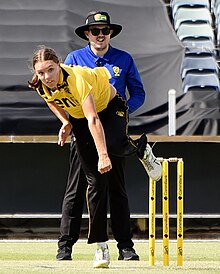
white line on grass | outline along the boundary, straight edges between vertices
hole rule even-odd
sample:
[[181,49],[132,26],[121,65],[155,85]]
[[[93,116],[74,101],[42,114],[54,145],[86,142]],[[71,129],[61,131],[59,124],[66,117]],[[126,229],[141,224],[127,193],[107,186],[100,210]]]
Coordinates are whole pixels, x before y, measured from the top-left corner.
[[[55,243],[59,240],[49,239],[0,239],[0,243],[9,242],[36,242]],[[208,242],[220,242],[220,239],[185,239],[184,242]],[[138,243],[147,242],[149,241],[147,240],[139,239],[134,239],[133,241]],[[87,239],[81,239],[76,242],[83,243],[87,243]],[[162,238],[155,241],[159,243],[163,242]],[[114,240],[110,240],[107,242],[112,243],[116,243],[116,241]],[[168,240],[172,243],[173,241],[175,244],[176,240],[172,239]]]

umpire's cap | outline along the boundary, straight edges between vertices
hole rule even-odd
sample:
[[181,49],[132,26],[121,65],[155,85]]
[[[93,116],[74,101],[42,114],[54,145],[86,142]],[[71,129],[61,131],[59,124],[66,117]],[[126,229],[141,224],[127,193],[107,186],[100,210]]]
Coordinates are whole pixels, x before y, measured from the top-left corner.
[[89,26],[96,25],[107,25],[111,27],[109,28],[113,30],[113,32],[111,35],[111,39],[112,38],[116,36],[121,32],[122,28],[122,26],[117,24],[112,24],[110,21],[110,17],[108,13],[104,11],[91,11],[93,12],[89,12],[86,18],[85,23],[85,24],[75,29],[75,33],[81,38],[85,40],[88,40],[84,32],[85,31],[89,29]]

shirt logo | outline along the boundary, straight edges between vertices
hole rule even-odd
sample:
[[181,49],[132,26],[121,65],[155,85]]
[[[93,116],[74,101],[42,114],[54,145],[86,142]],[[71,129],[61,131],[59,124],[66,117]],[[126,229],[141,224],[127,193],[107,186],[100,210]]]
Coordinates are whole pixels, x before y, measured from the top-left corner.
[[119,117],[124,117],[125,115],[126,114],[122,111],[116,111],[116,115],[121,116]]
[[69,98],[65,98],[66,97],[62,98],[56,98],[54,101],[56,104],[62,108],[68,108],[75,107],[80,105],[77,100],[73,97]]
[[120,76],[120,68],[118,66],[114,66],[113,68],[114,76]]

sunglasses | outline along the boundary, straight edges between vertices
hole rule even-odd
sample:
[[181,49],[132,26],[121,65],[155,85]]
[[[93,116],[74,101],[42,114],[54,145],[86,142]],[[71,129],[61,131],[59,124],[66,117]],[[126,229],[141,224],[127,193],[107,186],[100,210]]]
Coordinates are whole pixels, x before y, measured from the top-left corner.
[[94,28],[90,29],[91,32],[93,36],[98,36],[100,33],[101,31],[103,35],[109,35],[110,33],[110,28],[106,28],[108,27],[100,29],[98,28]]

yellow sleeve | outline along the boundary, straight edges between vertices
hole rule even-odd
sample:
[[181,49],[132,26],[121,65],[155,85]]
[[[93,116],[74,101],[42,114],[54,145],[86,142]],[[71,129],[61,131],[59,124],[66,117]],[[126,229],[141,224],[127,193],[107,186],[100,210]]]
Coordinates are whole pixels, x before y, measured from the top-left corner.
[[96,67],[93,69],[95,73],[99,76],[103,77],[104,78],[107,76],[108,79],[111,79],[112,78],[111,74],[107,68],[105,67]]
[[90,93],[93,88],[93,87],[86,79],[86,77],[83,78],[83,75],[78,74],[76,80],[76,93],[75,91],[74,95],[80,104],[82,105],[85,100]]

